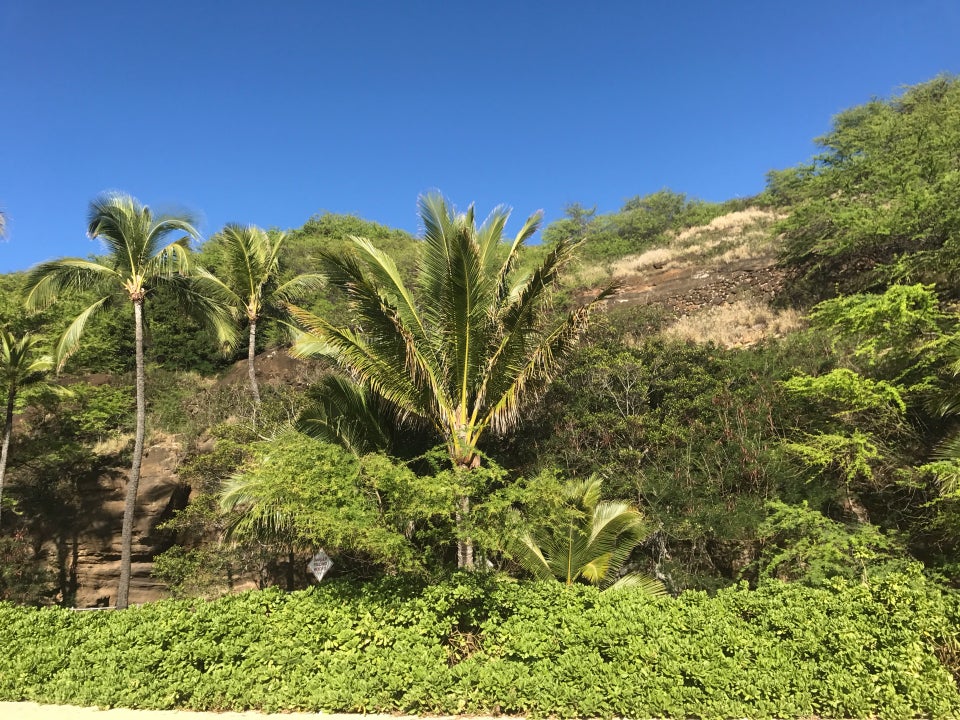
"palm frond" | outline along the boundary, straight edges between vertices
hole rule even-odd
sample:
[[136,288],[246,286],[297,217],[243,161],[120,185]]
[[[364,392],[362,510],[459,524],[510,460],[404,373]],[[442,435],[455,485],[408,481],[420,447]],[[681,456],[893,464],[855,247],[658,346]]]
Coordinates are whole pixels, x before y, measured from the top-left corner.
[[[642,515],[627,502],[600,500],[601,482],[597,476],[583,480],[566,482],[562,491],[567,513],[565,521],[558,525],[531,528],[518,539],[509,544],[510,553],[522,567],[539,579],[554,579],[570,584],[579,580],[603,587],[615,584],[616,574],[628,559],[631,552],[643,539]],[[634,580],[624,580],[621,586],[625,586]]]
[[642,515],[626,502],[599,502],[592,512],[590,532],[586,542],[586,553],[596,556],[606,556],[607,568],[619,568],[626,562],[634,549],[645,537],[645,527]]
[[190,276],[174,275],[168,278],[158,277],[154,279],[158,287],[162,287],[170,292],[181,310],[213,333],[223,348],[235,348],[239,341],[239,331],[235,321],[234,308],[215,292],[211,292],[211,286],[207,278],[197,278]]
[[585,547],[577,548],[583,557],[579,559],[579,577],[588,583],[594,585],[600,585],[610,570],[612,565],[613,554],[609,552],[598,554],[594,553],[587,556]]
[[326,284],[326,278],[321,273],[306,273],[295,276],[277,287],[272,294],[275,301],[283,305],[302,300],[311,293],[316,293],[323,289]]
[[537,543],[529,533],[525,533],[512,544],[510,550],[512,557],[521,567],[532,575],[538,580],[548,581],[557,579],[554,570]]
[[352,371],[407,411],[424,414],[423,399],[435,402],[439,413],[446,417],[450,404],[444,382],[445,376],[441,359],[436,356],[430,337],[419,334],[416,318],[412,322],[413,327],[403,320],[412,308],[397,302],[395,297],[385,293],[353,254],[338,255],[323,253],[321,257],[329,282],[348,294],[360,331],[336,328],[320,318],[314,318],[311,330],[326,342],[338,348],[338,362]]
[[[336,361],[337,352],[336,348],[328,343],[316,334],[290,326],[289,333],[292,344],[288,351],[292,357],[302,359],[317,359],[322,358]],[[292,310],[296,309],[305,312],[295,306],[287,306]]]
[[614,582],[606,587],[604,591],[618,591],[628,589],[634,589],[652,598],[668,597],[668,593],[666,588],[662,582],[648,575],[641,573],[629,573],[620,577]]
[[527,218],[521,229],[516,235],[498,272],[496,281],[498,302],[498,307],[503,305],[509,296],[508,281],[517,261],[520,247],[539,229],[543,215],[541,210]]
[[483,269],[488,276],[496,276],[496,263],[503,235],[503,232],[512,210],[506,205],[499,205],[492,210],[479,228],[475,229],[475,236]]
[[337,444],[358,456],[373,452],[385,452],[390,446],[389,433],[386,428],[387,419],[378,407],[378,400],[365,388],[340,375],[328,375],[322,379],[315,391],[315,403],[302,413],[295,426],[297,430],[313,438]]
[[[350,237],[360,255],[366,260],[366,268],[383,293],[393,301],[406,327],[424,340],[429,336],[421,318],[412,295],[406,286],[393,259],[375,247],[366,238]],[[342,279],[340,287],[344,287]]]
[[141,260],[145,254],[146,233],[143,232],[144,226],[152,223],[152,216],[149,210],[129,195],[117,192],[107,192],[92,200],[88,213],[87,234],[91,239],[101,239],[109,254],[126,273],[136,273],[142,265]]
[[197,285],[197,290],[215,299],[223,305],[229,306],[235,310],[235,315],[239,319],[240,312],[244,305],[244,301],[233,289],[214,274],[202,266],[195,265],[192,270],[191,276]]
[[263,490],[260,477],[254,474],[236,474],[225,480],[222,486],[220,500],[220,509],[230,514],[225,530],[225,541],[233,541],[254,538],[260,541],[286,540],[294,533],[295,519],[278,499],[270,497]]
[[540,306],[545,294],[551,290],[559,279],[560,272],[571,259],[575,245],[562,240],[551,250],[537,268],[521,283],[508,292],[509,302],[504,305],[501,320],[507,332],[530,322],[533,315]]
[[444,293],[452,262],[451,253],[451,239],[456,230],[452,209],[447,207],[445,199],[437,192],[420,196],[418,200],[420,218],[423,226],[423,239],[424,247],[422,255],[418,283],[421,295],[430,300],[430,305],[439,301]]
[[261,300],[263,286],[279,271],[277,255],[273,251],[269,234],[259,227],[228,224],[220,233],[223,268],[226,283],[242,299],[244,305]]
[[401,411],[419,416],[425,415],[424,393],[407,371],[406,357],[390,348],[384,353],[382,346],[369,343],[357,333],[345,328],[337,328],[322,318],[291,305],[289,311],[310,333],[299,338],[293,349],[293,355],[300,357],[312,357],[316,351],[323,356],[332,357],[343,367],[356,374],[359,379],[390,402],[396,404]]
[[[199,238],[199,234],[188,217],[182,216],[154,216],[150,209],[128,194],[117,192],[101,194],[91,202],[88,214],[87,235],[103,242],[110,256],[124,273],[134,277],[149,277],[153,275],[168,275],[174,272],[188,272],[190,263],[189,254],[189,240]],[[166,238],[173,233],[184,233],[184,237],[173,242],[165,243]]]
[[152,256],[143,259],[142,274],[147,278],[155,278],[168,279],[178,275],[186,275],[190,273],[193,263],[189,247],[190,237],[184,237],[157,249]]
[[587,326],[593,309],[615,292],[617,288],[608,288],[589,303],[576,309],[539,339],[533,347],[528,346],[528,339],[514,331],[505,336],[499,348],[491,357],[484,375],[484,382],[480,395],[483,400],[483,414],[479,416],[479,424],[492,427],[495,432],[503,432],[515,426],[523,402],[536,400],[556,374],[560,362],[574,347]]
[[8,387],[18,387],[38,380],[47,372],[53,368],[53,359],[48,355],[38,355],[38,347],[41,343],[41,338],[26,332],[18,338],[4,328],[0,333],[0,376],[4,377]]
[[109,299],[109,296],[105,296],[91,304],[76,317],[67,329],[59,341],[55,353],[57,361],[57,371],[61,370],[71,355],[77,351],[87,321],[100,310]]
[[25,306],[33,310],[44,309],[54,302],[62,291],[83,291],[101,288],[108,283],[119,289],[122,283],[122,277],[112,268],[92,261],[76,258],[67,258],[42,263],[29,270],[25,280]]

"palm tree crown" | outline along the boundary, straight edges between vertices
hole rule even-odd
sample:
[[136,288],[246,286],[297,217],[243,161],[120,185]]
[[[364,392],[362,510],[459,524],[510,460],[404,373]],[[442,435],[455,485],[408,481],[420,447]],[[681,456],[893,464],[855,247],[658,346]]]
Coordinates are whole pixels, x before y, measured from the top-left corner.
[[[189,272],[191,265],[189,243],[199,235],[187,218],[167,216],[154,217],[150,209],[128,195],[112,193],[100,196],[91,203],[86,234],[102,241],[107,252],[105,257],[95,260],[67,258],[41,263],[28,272],[26,283],[26,306],[32,309],[40,309],[52,304],[63,291],[90,291],[99,297],[76,317],[61,339],[55,351],[60,368],[78,347],[86,323],[111,300],[119,296],[142,306],[150,287],[156,283],[166,281],[181,285],[181,292],[190,293],[189,289],[177,282]],[[184,233],[180,238],[167,243],[170,234]]]
[[292,311],[308,331],[294,346],[295,355],[331,355],[363,385],[395,405],[399,415],[428,420],[446,443],[453,465],[465,469],[479,464],[478,443],[488,428],[500,433],[516,426],[523,403],[535,397],[552,379],[561,360],[586,325],[590,305],[581,307],[550,326],[544,324],[541,310],[573,249],[572,243],[560,241],[533,272],[518,280],[513,277],[522,245],[539,228],[540,213],[530,216],[513,239],[504,244],[503,233],[510,211],[500,206],[477,228],[472,207],[458,215],[439,194],[429,194],[419,200],[425,240],[415,289],[408,288],[392,259],[362,238],[353,238],[353,253],[323,253],[320,258],[330,284],[347,292],[357,321],[353,328],[337,327],[296,307]]
[[523,534],[513,546],[514,558],[538,580],[558,580],[570,585],[580,580],[603,587],[639,586],[652,595],[665,595],[664,586],[653,578],[635,573],[618,578],[618,572],[634,549],[647,536],[645,522],[639,511],[624,501],[601,501],[601,480],[596,476],[585,480],[568,482],[564,487],[564,498],[569,516],[566,522],[555,527],[536,528]]
[[257,326],[260,320],[266,317],[283,317],[287,304],[322,286],[322,277],[317,274],[301,274],[285,282],[280,283],[281,271],[280,255],[286,236],[283,232],[270,233],[258,227],[229,224],[210,241],[221,251],[216,274],[200,269],[197,274],[203,285],[209,288],[208,294],[212,294],[248,323],[248,369],[251,391],[257,405],[260,399],[254,364]]

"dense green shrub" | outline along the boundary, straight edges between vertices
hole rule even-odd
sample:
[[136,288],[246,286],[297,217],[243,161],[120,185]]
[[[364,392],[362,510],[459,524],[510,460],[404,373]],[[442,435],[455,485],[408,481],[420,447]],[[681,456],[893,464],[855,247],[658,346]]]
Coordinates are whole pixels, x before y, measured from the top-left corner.
[[566,716],[691,717],[943,717],[960,711],[960,697],[948,670],[938,660],[956,640],[956,601],[915,573],[892,573],[871,586],[835,580],[823,589],[769,582],[753,592],[740,585],[710,596],[696,592],[658,601],[630,591],[600,594],[595,588],[504,582],[490,576],[463,576],[425,588],[394,578],[363,586],[334,583],[287,595],[275,589],[226,597],[215,602],[167,601],[119,612],[83,613],[51,608],[36,610],[0,604],[0,699],[153,708],[380,711],[463,713],[495,712]]

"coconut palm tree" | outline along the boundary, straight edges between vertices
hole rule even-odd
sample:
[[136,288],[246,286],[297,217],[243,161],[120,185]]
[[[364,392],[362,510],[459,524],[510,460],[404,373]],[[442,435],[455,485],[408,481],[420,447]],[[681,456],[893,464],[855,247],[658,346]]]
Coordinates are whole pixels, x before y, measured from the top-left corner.
[[37,347],[40,342],[38,338],[27,333],[17,338],[5,329],[0,334],[0,377],[3,383],[2,387],[6,390],[6,410],[4,424],[2,446],[0,450],[0,511],[2,511],[2,496],[9,449],[13,429],[14,407],[18,392],[26,387],[42,382],[47,372],[53,368],[53,360],[49,355],[38,355]]
[[280,232],[270,233],[258,227],[229,224],[210,241],[220,252],[215,274],[199,269],[196,275],[201,282],[210,286],[209,292],[217,295],[221,301],[245,319],[248,327],[248,374],[250,389],[256,405],[260,405],[260,395],[255,371],[256,337],[259,320],[272,317],[285,317],[287,304],[302,297],[308,292],[317,290],[324,284],[319,274],[302,274],[281,283],[281,270],[280,253],[287,235]]
[[568,516],[565,522],[553,527],[536,528],[521,535],[511,548],[514,559],[538,580],[557,580],[570,585],[580,581],[606,588],[639,587],[651,595],[662,595],[667,592],[660,582],[643,574],[633,573],[618,577],[619,571],[633,550],[647,535],[644,519],[638,510],[625,501],[601,501],[601,480],[595,476],[582,481],[572,481],[565,484],[563,493]]
[[[28,273],[26,281],[26,305],[30,308],[41,308],[53,302],[61,292],[71,290],[92,292],[97,299],[77,316],[60,339],[56,352],[59,370],[78,347],[87,321],[110,302],[119,298],[129,302],[133,311],[136,371],[136,428],[132,464],[126,492],[121,543],[121,571],[116,606],[122,609],[128,605],[131,568],[132,533],[143,452],[145,429],[144,309],[149,292],[158,284],[167,284],[186,302],[208,320],[225,340],[230,338],[231,327],[214,301],[200,294],[185,279],[191,265],[189,243],[199,235],[188,219],[180,216],[154,216],[149,208],[127,194],[109,193],[96,198],[90,205],[87,231],[90,238],[100,238],[107,251],[106,257],[94,260],[68,258],[41,263]],[[182,235],[171,242],[167,242],[171,235]]]
[[[515,271],[523,243],[533,235],[542,220],[539,212],[529,217],[514,238],[505,243],[503,233],[510,211],[498,206],[480,227],[476,225],[473,206],[459,215],[438,193],[421,196],[419,203],[424,235],[416,285],[408,288],[393,260],[365,239],[352,238],[352,251],[344,253],[323,252],[319,260],[329,283],[347,293],[355,318],[353,327],[341,327],[294,307],[291,311],[307,331],[293,346],[295,356],[331,356],[351,378],[388,402],[401,419],[416,419],[430,424],[445,444],[451,464],[459,471],[469,471],[480,465],[479,443],[488,431],[507,432],[519,422],[522,408],[546,388],[586,325],[593,302],[564,315],[560,320],[547,325],[542,311],[575,244],[562,239],[546,255],[539,267],[517,279]],[[465,489],[459,500],[458,523],[461,527],[457,565],[473,566],[473,545],[462,530],[470,507],[470,492]],[[464,488],[470,487],[469,475],[462,475]]]

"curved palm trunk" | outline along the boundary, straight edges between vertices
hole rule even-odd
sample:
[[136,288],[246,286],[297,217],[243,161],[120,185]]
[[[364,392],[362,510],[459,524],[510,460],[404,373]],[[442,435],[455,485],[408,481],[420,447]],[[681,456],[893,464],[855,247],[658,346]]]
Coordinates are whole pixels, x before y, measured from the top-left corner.
[[4,484],[5,474],[5,470],[7,463],[9,447],[12,434],[13,422],[14,402],[16,393],[16,389],[12,384],[9,390],[6,406],[5,420],[2,447],[0,451],[0,513],[2,513],[2,495]]
[[256,320],[250,320],[249,327],[248,356],[248,376],[252,395],[256,406],[259,407],[261,402],[255,369],[255,359],[256,329]]
[[123,610],[129,605],[129,589],[131,577],[132,551],[132,534],[145,437],[145,383],[143,325],[143,299],[133,300],[135,323],[136,370],[136,421],[135,442],[131,469],[126,493],[121,542],[121,559],[120,576],[116,607]]

